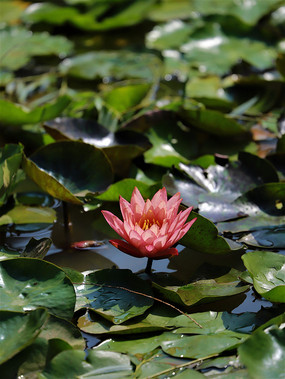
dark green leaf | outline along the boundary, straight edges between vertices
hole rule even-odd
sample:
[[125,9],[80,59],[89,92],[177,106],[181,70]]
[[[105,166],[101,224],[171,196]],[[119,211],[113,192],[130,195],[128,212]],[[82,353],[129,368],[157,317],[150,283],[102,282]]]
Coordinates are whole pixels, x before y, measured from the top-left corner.
[[79,305],[76,307],[86,307],[90,308],[100,315],[116,324],[120,324],[125,321],[142,314],[153,305],[151,285],[146,281],[141,279],[128,270],[104,269],[89,274],[85,277],[85,281],[82,285],[76,286]]
[[38,309],[28,313],[22,313],[0,310],[0,331],[1,337],[0,346],[1,352],[0,363],[4,362],[32,343],[40,332],[43,325],[46,320],[48,315],[46,311],[42,309]]
[[81,204],[81,201],[75,196],[83,196],[89,192],[95,192],[105,190],[108,185],[112,183],[113,177],[112,170],[109,161],[101,150],[83,142],[64,141],[48,145],[39,150],[29,158],[24,158],[24,168],[27,173],[42,189],[58,199],[74,203]]
[[256,331],[249,339],[239,346],[238,350],[241,361],[247,367],[250,377],[254,379],[280,378],[281,379],[284,375],[285,344],[285,339],[284,330],[273,327],[274,328],[269,328],[264,331]]
[[1,310],[18,311],[22,311],[33,310],[38,307],[44,307],[48,309],[50,313],[65,318],[72,318],[75,302],[75,295],[73,285],[63,271],[53,264],[38,259],[30,258],[15,258],[15,259],[0,261],[0,275],[3,285],[0,289],[1,303]]

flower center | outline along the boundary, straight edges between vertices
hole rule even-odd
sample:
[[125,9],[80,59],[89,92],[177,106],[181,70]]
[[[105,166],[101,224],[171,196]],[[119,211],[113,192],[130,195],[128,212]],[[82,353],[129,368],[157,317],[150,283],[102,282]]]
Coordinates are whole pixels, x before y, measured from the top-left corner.
[[158,220],[155,220],[154,218],[151,220],[147,218],[145,219],[141,219],[139,223],[139,224],[143,230],[146,230],[150,228],[153,224],[157,224],[160,227],[161,226]]

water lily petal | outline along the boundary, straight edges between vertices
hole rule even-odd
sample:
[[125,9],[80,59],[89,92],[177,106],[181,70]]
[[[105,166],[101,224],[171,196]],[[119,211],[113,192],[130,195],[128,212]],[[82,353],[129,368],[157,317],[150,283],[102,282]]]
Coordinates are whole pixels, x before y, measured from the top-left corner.
[[142,214],[144,208],[145,202],[140,192],[137,187],[135,187],[131,198],[131,207],[135,216],[138,214]]
[[126,238],[126,233],[125,231],[123,222],[116,216],[113,214],[111,212],[102,210],[102,213],[108,223],[122,238]]
[[133,220],[132,222],[134,216],[133,211],[131,207],[130,203],[120,196],[120,200],[119,201],[120,205],[120,209],[124,220],[126,220],[129,224],[133,224]]
[[115,239],[116,240],[111,240],[109,241],[113,246],[117,248],[121,251],[135,257],[141,258],[145,256],[138,250],[131,245],[124,241],[123,240]]

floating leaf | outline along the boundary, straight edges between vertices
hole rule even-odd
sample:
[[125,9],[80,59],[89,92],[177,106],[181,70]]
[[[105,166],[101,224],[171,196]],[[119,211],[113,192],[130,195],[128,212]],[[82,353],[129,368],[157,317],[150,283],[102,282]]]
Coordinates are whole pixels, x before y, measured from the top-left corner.
[[56,212],[54,209],[47,207],[41,207],[21,205],[17,205],[5,214],[0,217],[0,225],[11,224],[26,224],[31,223],[35,224],[40,223],[48,223],[52,224],[56,219]]
[[196,217],[198,218],[194,223],[189,231],[179,242],[183,245],[197,251],[210,254],[223,254],[231,252],[229,251],[239,250],[243,247],[233,241],[224,238],[218,235],[218,231],[214,224],[209,220],[198,214],[192,211],[187,221],[189,221]]
[[96,192],[104,190],[112,182],[113,178],[112,170],[109,161],[101,150],[83,142],[63,141],[44,146],[29,158],[24,158],[24,168],[27,173],[42,189],[58,199],[78,204],[83,203],[75,196],[83,196],[89,192]]
[[183,105],[178,112],[179,116],[189,125],[197,128],[208,133],[222,137],[226,136],[228,137],[245,136],[247,132],[246,128],[229,115],[228,115],[216,110],[206,109],[202,103],[196,103],[188,101]]
[[132,131],[121,130],[115,133],[111,132],[103,126],[92,120],[88,120],[77,118],[66,118],[62,117],[45,123],[45,129],[54,139],[59,140],[66,139],[77,140],[81,140],[86,143],[96,146],[97,148],[101,148],[110,160],[116,174],[120,176],[126,176],[129,174],[129,170],[132,160],[133,159],[144,152],[150,145],[148,139],[142,134]]
[[0,344],[1,352],[0,363],[4,362],[32,343],[40,332],[43,325],[46,320],[48,315],[46,311],[42,309],[38,309],[28,313],[23,313],[0,310],[0,329],[1,339]]
[[65,318],[71,318],[73,314],[75,299],[74,289],[69,279],[61,269],[50,263],[40,260],[32,258],[16,258],[0,262],[0,275],[3,285],[0,289],[0,295],[2,300],[1,305],[1,310],[18,311],[22,311],[33,310],[38,307],[44,307],[48,309],[50,313]]
[[264,330],[266,331],[259,330],[253,333],[253,335],[246,341],[238,347],[238,353],[239,353],[241,362],[245,365],[248,370],[250,377],[257,379],[266,379],[270,377],[275,378],[281,378],[284,374],[284,361],[285,357],[284,330],[274,327]]
[[13,103],[2,99],[0,99],[0,105],[1,109],[0,120],[3,125],[11,125],[20,126],[24,124],[33,124],[52,119],[56,117],[66,108],[70,101],[69,97],[63,96],[57,99],[54,103],[50,103],[40,106],[39,106],[34,109],[30,110],[18,104]]
[[155,55],[147,54],[141,54],[125,51],[100,51],[98,52],[89,52],[64,60],[59,67],[63,74],[85,79],[93,79],[106,77],[110,77],[118,79],[131,78],[138,78],[152,80],[160,71],[160,61]]
[[163,341],[161,344],[163,351],[172,356],[178,357],[191,358],[201,358],[206,357],[213,354],[218,354],[226,350],[231,350],[237,347],[243,340],[240,338],[216,334],[214,335],[186,336],[182,335],[177,335],[177,337]]
[[259,294],[268,300],[274,302],[285,302],[285,274],[284,270],[285,264],[285,257],[281,254],[270,252],[254,251],[256,252],[249,252],[242,256],[243,261],[251,276],[253,280],[254,287]]
[[[216,279],[205,280],[201,280],[182,286],[168,286],[164,287],[153,281],[153,286],[163,297],[169,301],[184,305],[190,306],[197,303],[201,303],[215,301],[221,298],[238,294],[248,290],[249,286],[240,286],[240,282],[237,277],[237,272],[233,276],[231,272],[230,273]],[[235,281],[233,278],[235,276]]]
[[77,296],[79,300],[80,307],[86,307],[90,308],[100,315],[116,324],[120,324],[125,321],[142,314],[153,304],[152,293],[151,287],[149,283],[141,279],[135,275],[129,270],[124,270],[106,269],[88,274],[85,278],[85,282],[81,285],[77,287]]
[[68,351],[64,351],[53,358],[41,375],[42,378],[51,379],[59,379],[67,376],[71,379],[75,379],[81,376],[88,376],[103,378],[103,377],[113,379],[122,378],[127,378],[132,376],[132,368],[130,360],[127,356],[115,352],[111,352],[90,350],[86,358],[85,352],[77,350],[70,350]]
[[158,185],[151,186],[140,181],[134,179],[128,178],[129,179],[124,179],[115,183],[108,187],[108,189],[103,193],[95,197],[98,199],[105,201],[119,201],[120,195],[128,201],[130,201],[132,193],[133,193],[134,187],[138,188],[144,198],[151,198],[155,194],[158,189]]
[[0,30],[0,38],[2,42],[1,47],[1,52],[2,56],[1,63],[1,67],[6,67],[10,69],[16,70],[27,64],[32,56],[49,55],[54,54],[63,57],[71,52],[73,45],[68,39],[62,36],[52,36],[46,32],[38,33],[32,32],[22,27],[14,27],[9,30]]

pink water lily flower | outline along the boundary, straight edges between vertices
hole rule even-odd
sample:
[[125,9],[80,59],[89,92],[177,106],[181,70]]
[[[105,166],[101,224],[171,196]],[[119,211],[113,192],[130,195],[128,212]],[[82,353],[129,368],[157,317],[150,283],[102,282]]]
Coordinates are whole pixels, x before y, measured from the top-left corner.
[[172,246],[185,235],[197,218],[185,223],[193,207],[191,207],[177,214],[179,206],[182,200],[179,192],[168,200],[167,197],[167,192],[165,188],[160,189],[150,201],[150,199],[144,200],[139,190],[135,186],[130,203],[120,196],[120,207],[123,218],[123,221],[109,211],[101,211],[109,224],[125,241],[118,239],[110,240],[110,243],[122,251],[135,257],[147,257],[153,259],[160,259],[178,255],[177,249]]

